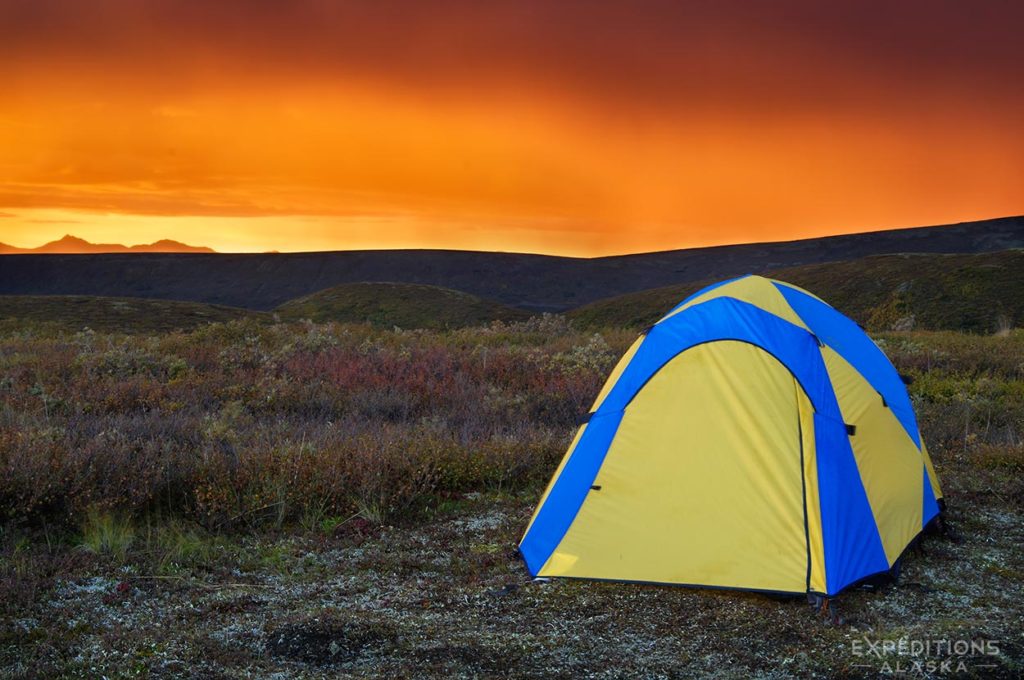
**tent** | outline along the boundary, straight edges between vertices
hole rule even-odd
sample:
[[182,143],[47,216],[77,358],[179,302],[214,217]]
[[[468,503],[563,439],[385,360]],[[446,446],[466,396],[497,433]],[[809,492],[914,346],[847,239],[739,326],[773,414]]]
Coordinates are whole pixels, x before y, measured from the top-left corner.
[[803,289],[756,275],[711,285],[679,304],[638,338],[613,370],[540,500],[519,547],[532,576],[585,578],[831,596],[867,577],[891,571],[907,547],[938,514],[942,492],[924,444],[904,382],[882,351],[855,322]]

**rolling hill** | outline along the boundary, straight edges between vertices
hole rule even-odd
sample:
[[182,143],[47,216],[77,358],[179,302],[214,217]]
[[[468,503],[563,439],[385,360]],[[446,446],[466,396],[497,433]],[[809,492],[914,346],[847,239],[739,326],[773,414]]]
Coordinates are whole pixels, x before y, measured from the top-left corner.
[[191,302],[86,296],[0,296],[0,326],[21,325],[26,322],[55,324],[63,329],[74,331],[90,328],[97,331],[133,333],[163,332],[175,330],[188,330],[210,322],[224,322],[242,318],[271,319],[269,314],[231,307]]
[[[1024,322],[1024,250],[1013,249],[991,253],[963,254],[911,254],[872,256],[855,260],[776,269],[763,273],[813,291],[872,331],[896,328],[947,329],[987,333]],[[123,332],[160,332],[243,318],[289,321],[308,319],[318,322],[369,323],[383,327],[420,328],[454,328],[482,324],[497,320],[511,321],[527,318],[530,312],[454,290],[419,284],[381,283],[342,284],[284,303],[271,313],[193,302],[87,296],[0,296],[0,326],[19,326],[21,322],[49,322],[70,330],[90,329]],[[680,301],[717,278],[614,296],[566,312],[575,324],[587,328],[642,328],[651,324]]]
[[427,285],[391,283],[355,283],[336,286],[283,304],[274,310],[282,320],[308,319],[318,322],[367,322],[386,327],[417,328],[452,328],[481,324],[496,320],[512,321],[529,317],[528,312],[483,299],[473,295],[450,289]]
[[[1010,324],[1020,325],[1024,320],[1024,250],[1012,249],[1000,252],[969,254],[917,254],[873,256],[850,261],[774,269],[764,275],[792,283],[815,293],[872,331],[896,328],[951,329],[988,333]],[[714,280],[704,280],[618,296],[586,305],[569,312],[569,317],[583,327],[647,327],[678,303]]]
[[948,226],[904,229],[785,242],[726,246],[588,259],[507,253],[425,250],[266,254],[128,253],[85,255],[37,255],[0,256],[0,294],[91,295],[186,300],[268,311],[290,300],[344,283],[395,282],[443,286],[511,306],[536,311],[563,311],[613,296],[658,287],[797,266],[854,259],[872,255],[898,253],[977,253],[1024,247],[1024,217],[1010,217]]

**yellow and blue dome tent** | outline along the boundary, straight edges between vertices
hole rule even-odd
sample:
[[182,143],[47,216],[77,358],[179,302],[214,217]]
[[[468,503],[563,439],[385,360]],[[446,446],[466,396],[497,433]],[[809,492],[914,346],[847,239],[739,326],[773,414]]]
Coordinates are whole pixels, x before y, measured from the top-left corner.
[[881,350],[857,324],[815,296],[795,286],[753,275],[713,285],[689,297],[640,336],[613,370],[544,493],[519,546],[532,576],[586,578],[830,596],[865,578],[890,571],[907,547],[938,514],[941,492],[903,380]]

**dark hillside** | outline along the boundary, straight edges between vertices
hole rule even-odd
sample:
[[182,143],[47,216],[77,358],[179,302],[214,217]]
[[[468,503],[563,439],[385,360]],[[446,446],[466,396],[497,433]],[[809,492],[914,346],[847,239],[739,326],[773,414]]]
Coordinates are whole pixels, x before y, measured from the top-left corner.
[[370,282],[396,282],[426,284],[455,289],[505,304],[535,311],[562,311],[615,295],[670,285],[888,253],[976,253],[1024,246],[1024,217],[1012,217],[947,226],[905,229],[777,243],[737,245],[589,259],[503,253],[421,250],[229,255],[204,254],[0,255],[0,294],[94,295],[187,300],[263,310],[273,309],[287,301],[343,283]]
[[[818,295],[871,330],[908,329],[912,328],[962,330],[985,333],[1024,323],[1024,250],[1014,249],[1000,252],[965,255],[922,254],[873,256],[850,261],[785,268],[768,271],[765,275],[797,285]],[[664,287],[615,297],[593,303],[569,312],[571,318],[585,327],[643,327],[652,323],[686,297],[714,281],[710,279],[681,285]]]

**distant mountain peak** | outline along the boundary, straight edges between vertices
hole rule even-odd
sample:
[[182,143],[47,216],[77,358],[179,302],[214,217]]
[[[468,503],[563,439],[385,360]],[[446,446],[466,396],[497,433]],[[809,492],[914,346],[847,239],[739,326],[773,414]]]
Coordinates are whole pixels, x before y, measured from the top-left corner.
[[21,248],[0,243],[0,254],[88,254],[111,253],[215,253],[213,249],[203,246],[193,246],[171,239],[161,239],[149,244],[141,244],[130,246],[126,246],[122,244],[96,244],[70,234],[65,234],[62,238],[44,244],[35,248]]
[[171,252],[214,253],[215,251],[211,248],[203,246],[191,246],[176,240],[164,238],[149,244],[132,245],[129,250],[133,252]]

